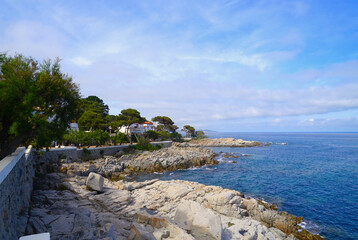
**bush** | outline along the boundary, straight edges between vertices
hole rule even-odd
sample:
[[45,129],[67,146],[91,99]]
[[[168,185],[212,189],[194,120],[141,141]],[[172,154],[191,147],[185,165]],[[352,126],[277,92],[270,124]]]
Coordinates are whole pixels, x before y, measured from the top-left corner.
[[63,138],[66,143],[69,144],[75,144],[76,146],[80,146],[80,145],[84,146],[97,145],[95,146],[103,145],[110,140],[110,138],[109,133],[102,130],[96,130],[92,132],[76,131],[70,130]]
[[164,131],[160,131],[156,133],[158,133],[159,134],[159,138],[164,141],[165,140],[169,140],[170,138],[170,134],[168,132]]
[[129,141],[129,139],[127,135],[123,133],[120,132],[118,133],[114,136],[111,137],[112,143],[115,145],[124,143],[128,143]]
[[132,148],[143,151],[152,151],[160,149],[160,146],[154,146],[150,143],[149,139],[141,136],[137,137],[137,144]]
[[177,132],[174,132],[170,134],[170,136],[171,140],[177,142],[181,142],[182,140],[182,135]]
[[91,137],[92,139],[92,141],[96,146],[103,145],[108,141],[110,140],[110,138],[109,133],[99,129],[88,133]]
[[157,132],[153,130],[148,130],[150,131],[145,132],[144,136],[149,139],[150,139],[154,140],[159,138],[160,134]]

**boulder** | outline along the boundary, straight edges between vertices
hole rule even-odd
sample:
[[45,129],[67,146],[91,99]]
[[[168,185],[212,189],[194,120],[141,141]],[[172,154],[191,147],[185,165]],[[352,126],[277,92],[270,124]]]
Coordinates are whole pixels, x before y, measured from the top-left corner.
[[176,211],[174,219],[175,223],[182,228],[188,231],[193,235],[195,239],[210,239],[214,240],[217,239],[221,239],[221,235],[222,229],[220,216],[213,211],[204,207],[200,204],[193,201],[183,200],[179,205]]
[[91,172],[88,177],[86,183],[86,185],[87,189],[95,191],[101,192],[103,191],[104,179],[101,175]]
[[128,238],[130,240],[155,240],[155,238],[152,233],[151,233],[142,225],[136,222],[133,222],[131,225],[131,229],[130,234]]

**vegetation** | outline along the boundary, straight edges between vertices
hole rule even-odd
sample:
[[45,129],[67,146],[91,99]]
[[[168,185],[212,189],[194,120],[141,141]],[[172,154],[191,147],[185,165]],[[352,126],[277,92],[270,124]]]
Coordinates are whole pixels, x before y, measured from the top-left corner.
[[205,131],[196,131],[196,139],[200,139],[207,138],[209,137],[203,132]]
[[185,125],[182,130],[185,132],[187,137],[196,137],[196,133],[195,128],[189,125]]
[[78,87],[67,74],[62,73],[60,67],[60,59],[54,61],[46,60],[42,64],[30,57],[25,57],[21,55],[9,56],[6,54],[0,54],[0,143],[0,159],[13,152],[21,144],[26,145],[31,143],[37,148],[50,146],[52,140],[59,139],[66,130],[69,124],[75,117],[77,105],[80,96]]
[[78,131],[69,130],[68,134],[64,135],[63,140],[68,144],[73,144],[77,146],[77,147],[94,145],[99,146],[106,144],[110,139],[109,133],[99,129],[98,129],[91,132],[86,132],[81,130],[77,132]]
[[133,147],[134,149],[144,151],[151,151],[160,149],[161,147],[162,146],[158,145],[155,146],[150,143],[149,139],[141,136],[137,137],[137,144],[134,146]]
[[127,135],[123,133],[119,132],[116,135],[111,137],[112,143],[115,145],[124,143],[128,143],[129,141],[129,139]]
[[144,135],[146,138],[154,140],[158,139],[160,135],[157,131],[152,130],[148,130],[150,131],[147,131]]
[[[99,146],[111,143],[115,145],[130,142],[138,142],[136,148],[150,150],[154,147],[150,144],[150,140],[166,140],[181,141],[182,137],[177,131],[177,127],[172,119],[166,116],[155,116],[152,121],[158,122],[157,131],[149,130],[142,136],[136,136],[129,132],[125,133],[119,132],[118,129],[121,125],[127,129],[134,123],[140,124],[147,121],[138,110],[130,108],[122,110],[119,115],[109,115],[109,107],[97,96],[80,97],[79,88],[68,75],[61,72],[59,58],[54,61],[48,60],[40,63],[30,57],[25,57],[19,54],[12,56],[5,54],[0,54],[0,119],[0,159],[13,152],[18,146],[31,144],[38,148],[49,147],[54,140],[68,145],[83,146]],[[194,127],[186,124],[183,129],[187,136],[202,138],[206,135],[201,131],[196,132]],[[78,123],[80,131],[68,130],[70,121]]]
[[171,133],[175,133],[178,128],[170,118],[166,116],[157,116],[153,118],[152,117],[152,121],[160,123],[159,124],[157,127],[158,131],[167,131]]
[[[122,109],[121,114],[118,115],[118,124],[121,126],[125,126],[128,130],[129,128],[129,126],[135,123],[143,123],[147,120],[145,118],[140,115],[139,111],[129,108],[127,109],[123,110]],[[131,144],[132,142],[131,136],[129,136],[130,140]],[[129,135],[130,134],[129,131],[127,134]]]

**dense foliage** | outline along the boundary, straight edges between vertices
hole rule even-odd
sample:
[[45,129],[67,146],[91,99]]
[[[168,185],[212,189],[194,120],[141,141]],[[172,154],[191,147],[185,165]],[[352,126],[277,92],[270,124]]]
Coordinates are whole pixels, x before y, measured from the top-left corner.
[[161,145],[155,145],[155,146],[151,144],[148,138],[142,136],[138,136],[137,139],[137,144],[134,146],[133,147],[134,149],[144,151],[152,151],[157,150],[161,148]]
[[[132,124],[143,123],[147,121],[138,110],[130,108],[122,110],[119,115],[109,115],[109,107],[98,96],[89,96],[85,98],[80,98],[79,88],[68,75],[61,72],[59,58],[54,61],[49,60],[39,63],[30,57],[25,57],[21,55],[9,56],[5,54],[0,54],[0,147],[0,159],[11,153],[20,145],[31,144],[38,148],[47,147],[54,141],[62,142],[68,145],[85,146],[111,144],[115,145],[130,142],[137,142],[136,148],[144,150],[154,150],[150,140],[166,140],[181,141],[182,137],[177,131],[178,128],[168,116],[158,116],[151,119],[159,124],[156,131],[151,130],[147,131],[141,136],[129,132],[123,133],[119,131],[119,127],[129,128]],[[196,132],[194,127],[186,124],[183,129],[189,137],[205,137],[205,133]],[[68,130],[70,121],[78,122],[80,131]]]
[[208,136],[203,132],[205,131],[196,131],[196,137],[197,139],[208,138]]
[[110,139],[109,133],[99,129],[90,132],[86,132],[81,130],[79,131],[75,131],[71,130],[67,133],[69,134],[64,135],[63,139],[67,145],[69,145],[73,144],[79,147],[82,146],[93,146],[91,145],[100,146],[106,144]]
[[157,127],[158,131],[167,131],[172,133],[176,132],[176,131],[178,128],[170,118],[166,116],[157,116],[153,118],[152,117],[152,121],[160,123],[159,124]]
[[183,130],[186,134],[187,137],[196,137],[196,133],[195,128],[189,125],[185,125],[183,128]]
[[75,117],[78,101],[80,96],[78,87],[67,74],[62,73],[60,68],[59,59],[53,61],[47,60],[40,64],[31,57],[25,57],[21,55],[9,56],[6,54],[0,54],[0,116],[1,120],[0,125],[0,159],[13,152],[20,144],[32,144],[36,147],[42,147],[49,146],[52,140],[60,138],[67,128],[69,124]]

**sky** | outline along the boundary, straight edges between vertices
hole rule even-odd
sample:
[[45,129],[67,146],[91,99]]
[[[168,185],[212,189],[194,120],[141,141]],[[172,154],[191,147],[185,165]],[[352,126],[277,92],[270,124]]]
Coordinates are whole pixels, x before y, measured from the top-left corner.
[[94,95],[100,97],[110,108],[110,114],[119,114],[122,109],[135,108],[148,119],[160,115],[168,116],[180,127],[186,124],[193,125],[196,129],[232,132],[286,132],[290,131],[319,132],[358,132],[358,0],[327,0],[297,1],[293,0],[237,1],[156,1],[82,0],[70,1],[0,0],[0,52],[6,52],[11,55],[18,53],[40,60],[60,58],[63,72],[68,73],[79,86],[83,97]]

